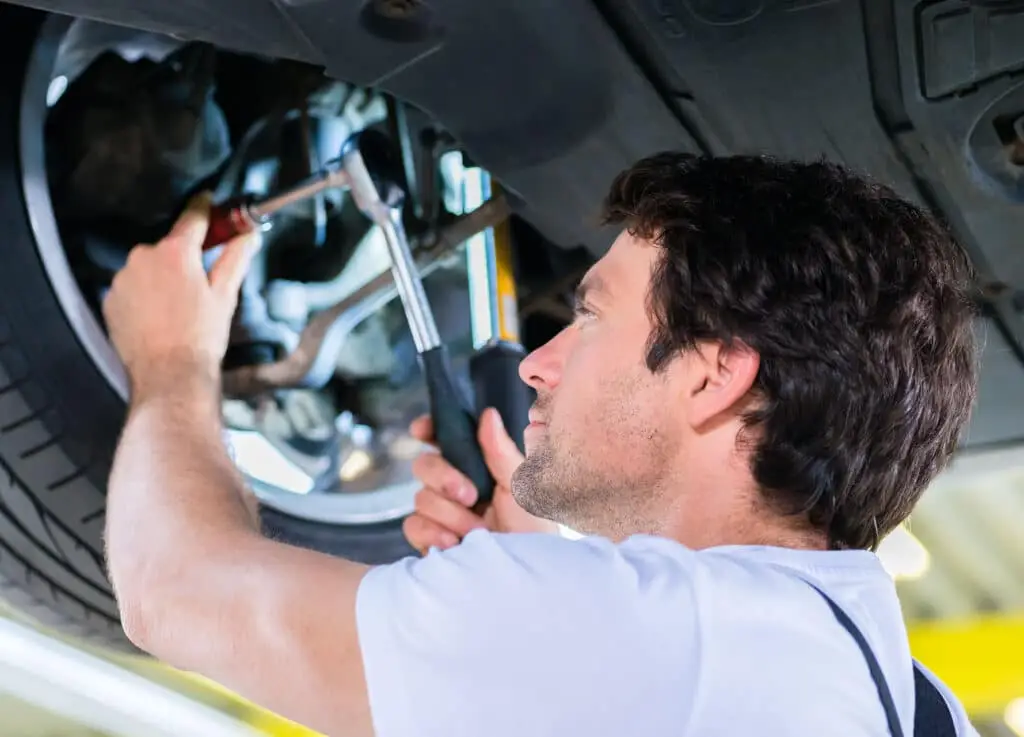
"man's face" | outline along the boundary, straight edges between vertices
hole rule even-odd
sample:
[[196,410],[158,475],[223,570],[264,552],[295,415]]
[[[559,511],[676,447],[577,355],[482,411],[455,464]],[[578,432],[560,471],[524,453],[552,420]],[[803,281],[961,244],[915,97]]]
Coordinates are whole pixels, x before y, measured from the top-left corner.
[[520,376],[538,392],[525,435],[526,459],[513,478],[513,493],[518,503],[528,511],[586,533],[616,537],[651,530],[664,489],[660,483],[679,448],[683,419],[678,404],[681,394],[672,363],[663,371],[653,375],[645,365],[646,344],[652,328],[646,305],[649,281],[660,250],[624,232],[580,283],[575,321],[547,344],[530,354],[521,364]]

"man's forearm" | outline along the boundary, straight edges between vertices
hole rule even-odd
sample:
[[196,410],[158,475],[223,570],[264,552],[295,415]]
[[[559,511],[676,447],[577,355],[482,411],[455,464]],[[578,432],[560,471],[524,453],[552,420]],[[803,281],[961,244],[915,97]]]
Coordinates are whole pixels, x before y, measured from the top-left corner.
[[263,538],[243,503],[246,485],[223,445],[218,368],[228,344],[239,290],[259,242],[245,237],[228,242],[212,268],[204,268],[202,247],[209,230],[209,196],[192,201],[168,235],[153,246],[137,246],[113,283],[103,307],[112,340],[132,382],[132,402],[109,484],[106,534],[108,565],[126,632],[139,647],[171,665],[202,674],[275,711],[332,734],[359,735],[372,733],[356,623],[356,596],[368,567]]
[[107,522],[107,555],[111,578],[123,608],[137,602],[137,598],[159,596],[168,586],[187,585],[186,579],[203,564],[203,558],[242,537],[259,534],[243,498],[245,483],[225,450],[220,417],[220,397],[213,384],[182,376],[172,391],[158,392],[143,390],[131,406],[109,483]]

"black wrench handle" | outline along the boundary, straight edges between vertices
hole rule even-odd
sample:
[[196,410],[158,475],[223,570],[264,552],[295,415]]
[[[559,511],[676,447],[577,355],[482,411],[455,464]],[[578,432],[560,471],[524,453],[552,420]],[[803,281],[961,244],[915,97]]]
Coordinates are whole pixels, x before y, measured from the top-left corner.
[[454,379],[447,351],[443,344],[420,354],[428,392],[435,440],[443,457],[468,478],[478,491],[477,508],[487,504],[493,499],[494,481],[486,465],[477,437],[478,417]]
[[519,373],[519,365],[527,353],[522,346],[516,343],[501,341],[487,345],[470,358],[470,373],[475,392],[476,406],[481,409],[492,407],[498,411],[507,432],[521,452],[525,452],[524,441],[524,432],[529,422],[529,410],[535,400],[535,391],[521,380]]

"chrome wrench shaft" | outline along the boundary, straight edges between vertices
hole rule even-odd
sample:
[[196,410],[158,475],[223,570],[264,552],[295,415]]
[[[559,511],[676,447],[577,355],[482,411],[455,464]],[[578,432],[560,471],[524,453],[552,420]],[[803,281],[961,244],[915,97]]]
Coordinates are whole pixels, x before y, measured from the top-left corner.
[[420,277],[411,253],[402,222],[402,206],[403,194],[397,186],[389,182],[382,183],[383,195],[374,181],[358,147],[353,145],[346,148],[342,155],[343,165],[348,175],[350,192],[360,210],[381,228],[389,251],[396,288],[400,297],[417,352],[421,354],[439,346],[441,342],[434,317],[430,310]]

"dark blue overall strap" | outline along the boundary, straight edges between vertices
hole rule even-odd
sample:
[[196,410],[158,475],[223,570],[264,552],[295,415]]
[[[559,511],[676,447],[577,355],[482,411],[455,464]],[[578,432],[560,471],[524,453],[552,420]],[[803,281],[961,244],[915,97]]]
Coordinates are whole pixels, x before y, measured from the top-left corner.
[[914,675],[915,679],[915,696],[916,700],[915,717],[915,737],[957,737],[957,728],[951,711],[943,695],[915,661]]
[[[956,727],[951,711],[942,694],[915,661],[914,665],[915,695],[916,703],[915,712],[914,737],[957,737]],[[842,608],[830,597],[816,585],[808,581],[806,582],[824,599],[838,621],[856,642],[866,661],[878,691],[892,737],[904,737],[890,689],[878,662],[864,635]]]
[[842,608],[822,590],[812,583],[808,582],[811,587],[823,598],[830,608],[838,621],[851,636],[859,647],[867,664],[872,678],[876,686],[886,717],[891,737],[904,737],[904,735],[890,689],[880,666],[864,635]]

